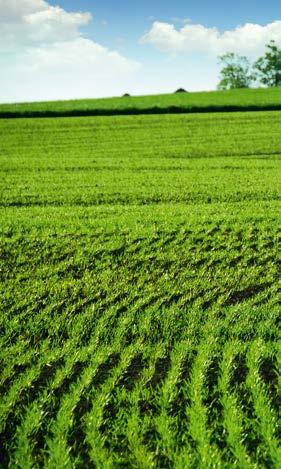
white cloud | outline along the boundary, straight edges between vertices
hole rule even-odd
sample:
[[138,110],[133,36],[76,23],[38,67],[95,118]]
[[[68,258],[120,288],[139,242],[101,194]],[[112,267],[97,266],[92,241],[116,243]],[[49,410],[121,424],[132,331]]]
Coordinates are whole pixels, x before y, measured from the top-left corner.
[[43,0],[0,0],[0,12],[1,22],[5,23],[8,22],[9,24],[14,23],[23,18],[26,14],[30,14],[49,9],[49,5]]
[[3,63],[3,72],[1,78],[0,101],[4,102],[65,99],[69,99],[115,95],[119,95],[131,90],[140,65],[127,59],[117,52],[111,51],[92,41],[84,38],[78,38],[73,40],[36,47],[27,48],[24,52],[18,55],[15,61],[7,59]]
[[1,72],[0,101],[12,101],[73,98],[119,94],[126,91],[139,68],[139,63],[126,58],[116,51],[112,51],[93,41],[83,37],[80,28],[89,23],[92,17],[90,13],[80,12],[68,12],[58,6],[54,7],[44,0],[0,0],[0,64]]
[[[117,52],[111,51],[100,45],[88,39],[80,37],[71,41],[66,41],[62,43],[57,42],[51,45],[47,45],[36,48],[30,48],[26,50],[25,58],[26,66],[34,70],[46,68],[50,70],[54,69],[68,71],[77,69],[87,71],[93,71],[93,65],[95,68],[95,76],[107,73],[110,73],[110,69],[122,68],[123,73],[129,72],[138,68],[138,64],[127,59]],[[112,79],[112,75],[109,77]]]
[[26,26],[29,31],[29,38],[35,42],[49,42],[70,40],[71,39],[80,36],[78,28],[83,25],[88,24],[91,19],[91,15],[88,13],[68,13],[60,7],[51,7],[46,10],[40,11],[29,15],[25,17]]
[[79,27],[88,24],[91,19],[91,13],[71,12],[67,12],[63,9],[57,6],[53,7],[43,0],[0,0],[0,36],[1,40],[0,47],[2,49],[10,50],[19,46],[35,44],[46,43],[69,40],[80,36]]
[[172,53],[196,53],[216,55],[231,51],[241,54],[247,54],[254,57],[262,52],[266,43],[272,39],[281,44],[281,21],[276,21],[270,24],[264,26],[250,23],[240,26],[232,30],[226,31],[221,33],[217,28],[208,28],[198,24],[188,24],[177,30],[173,24],[155,21],[150,30],[141,38],[141,42],[152,45],[163,52]]

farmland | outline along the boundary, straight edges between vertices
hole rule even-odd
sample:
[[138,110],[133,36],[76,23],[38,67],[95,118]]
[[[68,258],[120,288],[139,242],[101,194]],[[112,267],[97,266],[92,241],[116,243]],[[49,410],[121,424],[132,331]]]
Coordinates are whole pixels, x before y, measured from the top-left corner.
[[0,104],[0,117],[52,117],[75,116],[122,115],[188,113],[219,112],[236,111],[252,111],[281,110],[281,88],[237,89],[225,91],[197,92],[177,93],[158,95],[117,97],[103,99],[87,99],[46,102]]
[[279,280],[280,276],[281,111],[263,112],[181,114],[0,120],[0,283],[0,445],[2,467],[96,468],[228,468],[281,467],[280,434],[281,373]]

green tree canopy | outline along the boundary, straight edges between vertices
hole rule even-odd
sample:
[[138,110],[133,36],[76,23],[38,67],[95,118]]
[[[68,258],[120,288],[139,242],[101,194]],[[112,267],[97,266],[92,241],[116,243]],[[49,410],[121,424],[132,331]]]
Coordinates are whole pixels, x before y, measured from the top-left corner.
[[219,57],[219,60],[223,67],[220,73],[220,77],[221,79],[218,86],[218,89],[223,90],[239,88],[249,88],[254,78],[251,71],[251,67],[249,61],[246,57],[237,55],[231,52],[229,52]]
[[266,45],[266,49],[265,55],[261,57],[256,61],[254,65],[254,69],[256,73],[256,77],[258,81],[265,85],[269,87],[276,87],[281,86],[281,49],[277,46],[275,41],[273,40]]

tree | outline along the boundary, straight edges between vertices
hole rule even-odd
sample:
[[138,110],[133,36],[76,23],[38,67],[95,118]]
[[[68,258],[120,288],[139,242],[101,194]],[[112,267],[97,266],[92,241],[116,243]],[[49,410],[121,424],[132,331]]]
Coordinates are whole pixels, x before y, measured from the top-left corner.
[[267,50],[264,56],[260,57],[254,64],[254,68],[256,71],[256,79],[260,81],[263,84],[269,87],[274,87],[281,86],[281,49],[277,46],[275,41],[273,40],[266,45]]
[[221,79],[218,86],[218,90],[225,90],[239,88],[249,88],[254,78],[254,77],[251,71],[251,66],[247,57],[237,55],[231,52],[223,55],[219,57],[220,62],[223,66],[223,67],[220,73],[221,75]]

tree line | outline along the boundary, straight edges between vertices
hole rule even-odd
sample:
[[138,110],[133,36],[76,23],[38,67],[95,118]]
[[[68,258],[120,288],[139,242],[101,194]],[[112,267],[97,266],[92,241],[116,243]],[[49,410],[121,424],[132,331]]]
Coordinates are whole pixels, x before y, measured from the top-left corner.
[[266,48],[265,54],[252,64],[247,57],[238,55],[232,52],[227,53],[219,57],[220,63],[223,67],[220,73],[220,81],[218,85],[218,90],[225,90],[239,88],[250,88],[256,84],[260,84],[269,87],[276,87],[281,86],[281,50],[273,39],[265,46]]

